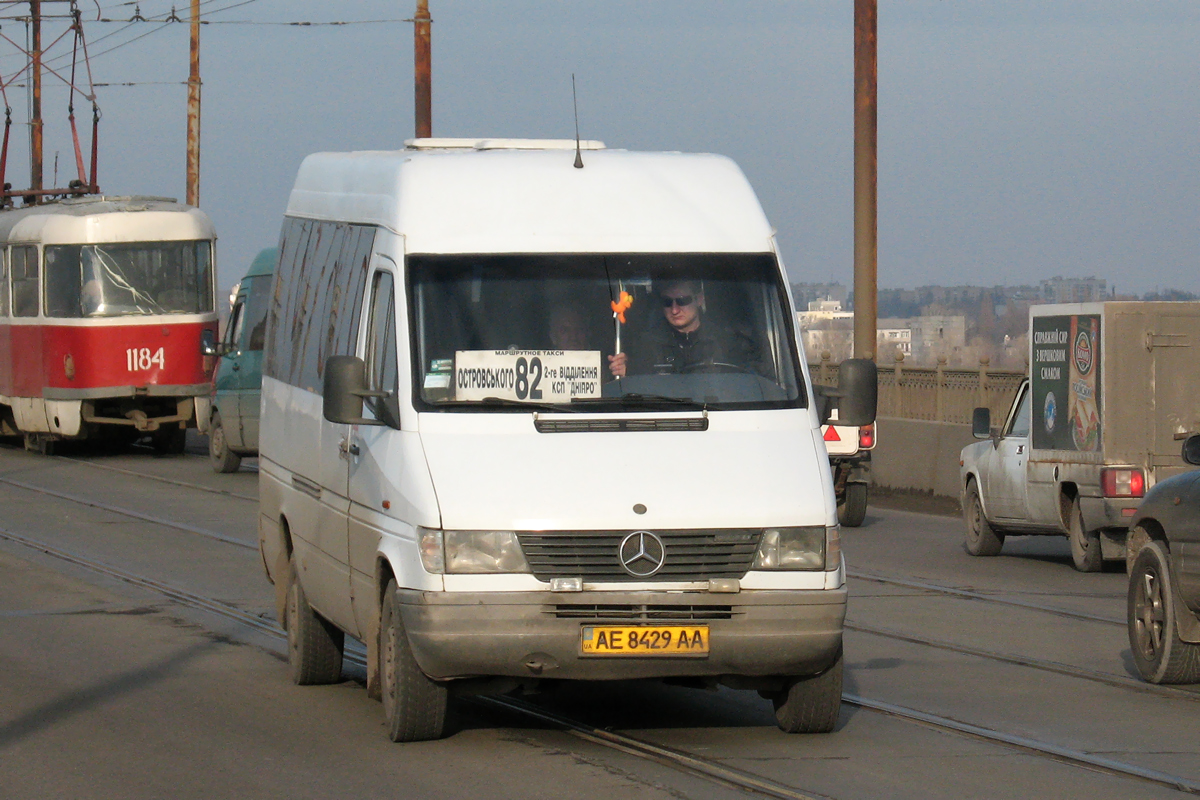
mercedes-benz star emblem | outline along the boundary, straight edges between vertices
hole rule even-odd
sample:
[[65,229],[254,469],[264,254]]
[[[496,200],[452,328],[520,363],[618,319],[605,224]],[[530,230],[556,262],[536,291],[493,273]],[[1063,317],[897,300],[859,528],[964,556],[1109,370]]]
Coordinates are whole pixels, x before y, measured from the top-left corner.
[[623,568],[632,576],[641,578],[650,577],[661,569],[665,560],[665,548],[661,539],[656,535],[647,531],[637,531],[625,536],[618,549],[618,558]]

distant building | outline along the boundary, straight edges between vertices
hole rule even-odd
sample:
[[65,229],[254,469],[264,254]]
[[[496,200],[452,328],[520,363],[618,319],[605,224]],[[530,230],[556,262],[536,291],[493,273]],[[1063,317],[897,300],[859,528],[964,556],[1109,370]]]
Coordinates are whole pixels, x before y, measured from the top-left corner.
[[[908,349],[903,351],[906,359],[921,365],[934,365],[940,355],[952,359],[966,347],[966,317],[961,315],[938,315],[934,316],[920,316],[902,319],[879,319],[877,329],[881,332],[897,332],[891,352],[895,352],[897,344],[903,346],[903,335],[900,331],[908,331]],[[887,352],[880,346],[881,355]]]
[[1080,303],[1100,301],[1107,299],[1109,294],[1106,280],[1093,277],[1081,278],[1066,278],[1058,276],[1040,282],[1040,299],[1046,303]]
[[844,306],[848,298],[848,290],[843,284],[835,283],[793,283],[791,287],[795,308],[799,310],[808,308],[811,302],[828,300],[840,302]]

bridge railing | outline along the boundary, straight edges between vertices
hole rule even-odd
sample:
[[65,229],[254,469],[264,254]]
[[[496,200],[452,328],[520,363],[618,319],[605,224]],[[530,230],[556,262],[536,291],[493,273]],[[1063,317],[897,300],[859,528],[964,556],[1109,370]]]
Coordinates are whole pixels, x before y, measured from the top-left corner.
[[[878,416],[970,424],[974,407],[989,407],[993,420],[1000,422],[1008,411],[1025,371],[989,370],[989,359],[981,357],[978,369],[948,368],[944,357],[939,358],[936,368],[917,368],[905,366],[900,353],[893,364],[878,366]],[[836,386],[838,378],[838,364],[832,363],[829,353],[822,353],[820,361],[809,365],[813,383]]]

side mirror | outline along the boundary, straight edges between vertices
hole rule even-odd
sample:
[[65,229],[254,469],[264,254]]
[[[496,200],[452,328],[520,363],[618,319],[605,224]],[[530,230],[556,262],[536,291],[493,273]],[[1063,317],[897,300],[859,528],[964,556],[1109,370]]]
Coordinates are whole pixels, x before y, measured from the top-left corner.
[[876,420],[878,381],[876,364],[870,359],[848,359],[840,363],[838,387],[814,386],[814,395],[821,424],[829,424],[834,407],[838,410],[837,424],[847,426],[867,426]]
[[1182,458],[1186,463],[1194,465],[1200,465],[1200,434],[1194,434],[1185,439],[1182,446]]
[[362,418],[363,397],[382,397],[385,393],[368,391],[366,387],[366,366],[363,360],[354,356],[331,356],[325,363],[323,386],[323,414],[326,420],[337,424],[384,425],[380,420]]
[[978,407],[973,410],[972,419],[972,433],[974,438],[979,439],[986,439],[991,437],[990,413],[990,409],[986,407]]
[[838,407],[838,425],[865,426],[875,421],[877,409],[878,379],[876,363],[869,359],[847,359],[840,364],[837,394],[839,398]]
[[214,332],[210,329],[206,328],[201,331],[200,348],[201,355],[206,356],[217,356],[222,354],[219,351]]

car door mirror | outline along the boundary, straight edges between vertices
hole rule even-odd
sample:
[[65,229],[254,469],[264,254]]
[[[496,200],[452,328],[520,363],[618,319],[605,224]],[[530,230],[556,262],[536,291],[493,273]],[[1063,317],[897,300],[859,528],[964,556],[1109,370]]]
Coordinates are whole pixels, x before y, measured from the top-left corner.
[[323,383],[323,414],[326,420],[339,424],[354,424],[378,426],[386,425],[383,421],[363,418],[363,398],[368,397],[384,397],[386,393],[369,391],[366,387],[366,371],[365,362],[360,358],[353,356],[331,356],[325,363]]
[[972,419],[972,434],[975,439],[984,439],[991,438],[990,409],[986,407],[978,407],[973,410]]
[[1182,458],[1186,463],[1194,465],[1200,465],[1200,434],[1193,434],[1184,440],[1182,447]]

